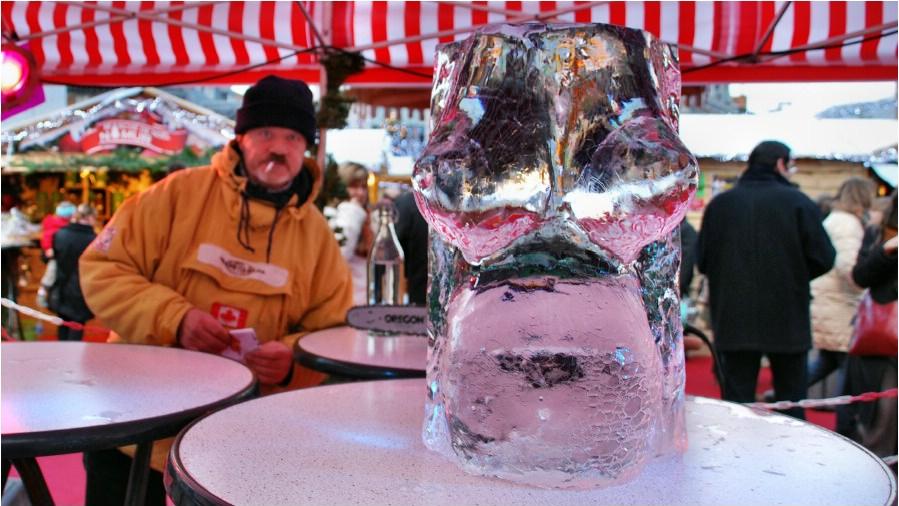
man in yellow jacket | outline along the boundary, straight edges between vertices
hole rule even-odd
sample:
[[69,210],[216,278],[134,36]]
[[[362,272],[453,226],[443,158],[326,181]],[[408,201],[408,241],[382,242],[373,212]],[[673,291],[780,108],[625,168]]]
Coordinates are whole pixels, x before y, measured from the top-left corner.
[[[88,306],[113,332],[110,341],[173,346],[219,354],[230,344],[229,329],[253,328],[261,345],[246,356],[246,365],[255,373],[263,393],[298,386],[293,370],[292,346],[302,333],[341,324],[352,301],[352,279],[328,224],[313,203],[322,183],[321,170],[303,154],[315,138],[315,116],[311,93],[305,83],[268,76],[247,90],[235,124],[236,139],[213,157],[211,166],[178,171],[126,202],[80,259],[81,284]],[[85,454],[88,481],[87,504],[123,504],[130,459],[116,450]],[[164,504],[161,474],[152,473],[147,504]],[[153,467],[161,471],[169,444],[154,444]]]

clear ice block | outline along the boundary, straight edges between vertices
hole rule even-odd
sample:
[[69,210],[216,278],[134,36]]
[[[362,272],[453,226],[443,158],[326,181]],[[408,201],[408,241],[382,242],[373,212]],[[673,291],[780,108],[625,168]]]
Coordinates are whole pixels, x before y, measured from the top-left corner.
[[547,25],[531,23],[488,27],[465,40],[439,47],[432,98],[433,134],[412,175],[417,203],[432,229],[430,250],[428,396],[422,437],[428,446],[456,460],[466,471],[546,487],[586,487],[616,484],[635,477],[651,457],[684,450],[686,441],[683,418],[684,363],[677,282],[680,253],[676,232],[698,183],[698,164],[677,136],[679,76],[675,51],[640,31],[605,25]]

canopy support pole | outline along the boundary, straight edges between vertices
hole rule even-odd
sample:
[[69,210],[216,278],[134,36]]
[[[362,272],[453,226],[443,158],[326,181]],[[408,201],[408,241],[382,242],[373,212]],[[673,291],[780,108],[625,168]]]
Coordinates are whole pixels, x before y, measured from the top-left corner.
[[310,29],[311,29],[317,40],[319,45],[324,47],[326,44],[325,40],[317,26],[305,7],[301,1],[297,1],[298,6],[301,12],[305,18],[307,22]]
[[[324,33],[320,32],[316,24],[305,9],[301,6],[301,10],[306,18],[308,23],[316,37],[321,47],[330,47],[332,40],[331,26],[332,16],[332,6],[330,2],[323,2],[318,4],[321,8],[319,12],[320,20],[319,26],[323,27]],[[324,174],[327,169],[327,128],[319,128],[319,141],[316,154],[316,160],[320,170]],[[327,92],[328,80],[327,72],[323,64],[322,66],[319,58],[319,87],[320,101]]]
[[753,52],[753,56],[757,57],[768,41],[773,34],[773,32],[792,3],[791,1],[787,1],[782,5],[763,36],[758,42]]

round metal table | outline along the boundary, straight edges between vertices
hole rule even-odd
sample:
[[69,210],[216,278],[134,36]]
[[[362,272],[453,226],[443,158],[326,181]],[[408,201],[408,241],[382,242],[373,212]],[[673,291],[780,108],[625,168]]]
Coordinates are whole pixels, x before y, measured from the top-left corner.
[[10,462],[17,467],[34,504],[53,503],[34,457],[106,449],[129,444],[138,444],[129,482],[128,504],[142,504],[148,475],[152,441],[173,435],[194,419],[217,409],[249,398],[255,394],[256,382],[250,370],[237,362],[214,355],[180,349],[151,346],[73,342],[17,342],[0,344],[2,363],[2,446],[5,482]]
[[833,432],[781,415],[758,411],[737,404],[689,396],[686,404],[689,448],[684,455],[654,460],[636,480],[617,487],[587,490],[547,490],[466,474],[452,462],[426,449],[420,439],[426,383],[419,379],[352,383],[295,391],[262,398],[228,408],[198,420],[179,434],[167,463],[167,488],[175,504],[435,505],[594,505],[601,504],[631,505],[666,504],[713,505],[730,504],[886,505],[895,499],[896,483],[887,467],[870,452]]
[[322,372],[358,379],[380,379],[425,377],[428,343],[426,337],[411,335],[395,335],[387,336],[371,335],[366,331],[343,326],[310,333],[297,341],[294,352],[295,358],[300,364]]

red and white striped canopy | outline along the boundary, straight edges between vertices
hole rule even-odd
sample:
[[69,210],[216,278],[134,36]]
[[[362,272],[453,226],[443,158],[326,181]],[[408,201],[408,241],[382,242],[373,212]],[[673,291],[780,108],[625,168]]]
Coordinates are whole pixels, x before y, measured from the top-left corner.
[[4,40],[27,41],[47,82],[93,85],[161,85],[198,82],[249,83],[270,72],[317,82],[320,72],[315,47],[325,45],[360,51],[369,61],[365,70],[348,81],[356,84],[429,86],[435,48],[438,43],[464,39],[474,28],[483,24],[528,21],[609,23],[647,30],[680,48],[684,82],[702,82],[842,80],[895,80],[897,76],[897,3],[892,1],[749,2],[553,2],[485,1],[475,2],[238,2],[102,2],[4,1],[1,6]]

